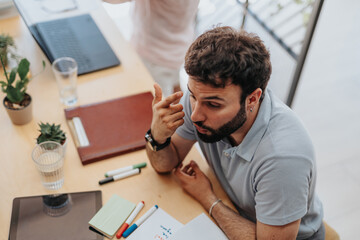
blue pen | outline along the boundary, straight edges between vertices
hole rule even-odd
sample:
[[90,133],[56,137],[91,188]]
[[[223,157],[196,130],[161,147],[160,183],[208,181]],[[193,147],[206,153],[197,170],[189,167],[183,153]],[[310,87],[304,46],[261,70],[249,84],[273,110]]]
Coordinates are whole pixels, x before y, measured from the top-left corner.
[[155,205],[151,208],[143,215],[132,225],[124,232],[122,236],[126,238],[127,237],[136,229],[149,217],[159,208],[157,207],[159,206]]

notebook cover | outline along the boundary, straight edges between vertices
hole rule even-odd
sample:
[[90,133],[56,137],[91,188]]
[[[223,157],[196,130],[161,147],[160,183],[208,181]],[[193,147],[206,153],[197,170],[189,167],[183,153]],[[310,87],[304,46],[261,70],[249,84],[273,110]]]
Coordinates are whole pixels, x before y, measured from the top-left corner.
[[80,117],[88,139],[91,145],[85,147],[77,146],[77,150],[83,165],[115,156],[132,151],[145,148],[145,140],[144,135],[150,127],[152,118],[152,104],[153,96],[151,92],[146,92],[139,94],[133,95],[103,102],[65,109],[65,113],[66,119],[70,120],[74,117]]
[[134,209],[136,205],[133,203],[114,194],[98,212],[94,216],[89,222],[89,225],[105,235],[110,238],[114,236],[116,232],[129,216]]

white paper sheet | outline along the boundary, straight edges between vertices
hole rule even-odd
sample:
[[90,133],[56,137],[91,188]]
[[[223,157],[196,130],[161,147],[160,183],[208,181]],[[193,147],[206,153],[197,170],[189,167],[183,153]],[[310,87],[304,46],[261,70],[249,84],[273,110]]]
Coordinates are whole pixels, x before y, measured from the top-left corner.
[[214,223],[203,213],[198,216],[189,222],[175,233],[169,240],[229,240],[226,236],[218,226]]
[[159,207],[151,216],[132,233],[125,239],[130,240],[145,240],[149,239],[154,240],[168,240],[177,230],[183,226],[183,224],[179,222]]

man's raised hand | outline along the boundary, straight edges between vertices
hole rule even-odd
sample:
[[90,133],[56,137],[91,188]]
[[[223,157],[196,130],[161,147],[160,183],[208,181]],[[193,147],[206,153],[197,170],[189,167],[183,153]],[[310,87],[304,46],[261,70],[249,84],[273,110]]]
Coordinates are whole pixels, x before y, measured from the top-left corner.
[[184,123],[183,117],[185,116],[182,105],[178,103],[183,94],[181,91],[174,93],[166,98],[162,99],[162,89],[156,82],[154,85],[155,93],[152,105],[153,111],[153,117],[151,127],[151,133],[156,142],[160,144],[164,143],[168,137],[171,137],[178,127]]

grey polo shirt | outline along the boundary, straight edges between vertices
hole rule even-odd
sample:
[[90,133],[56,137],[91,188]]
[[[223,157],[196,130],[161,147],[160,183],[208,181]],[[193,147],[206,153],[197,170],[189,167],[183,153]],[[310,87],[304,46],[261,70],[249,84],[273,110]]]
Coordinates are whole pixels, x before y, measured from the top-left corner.
[[176,133],[186,139],[198,141],[201,149],[208,163],[213,170],[225,191],[236,206],[240,214],[254,222],[258,221],[270,225],[284,225],[301,218],[298,240],[310,237],[319,229],[322,222],[323,214],[322,205],[315,193],[316,175],[317,176],[314,150],[307,132],[294,112],[273,95],[270,90],[266,90],[264,99],[260,107],[256,120],[240,145],[233,148],[227,138],[215,143],[205,143],[200,140],[190,118],[192,113],[188,90],[184,95],[181,101],[184,107],[185,117],[185,123],[177,129]]

